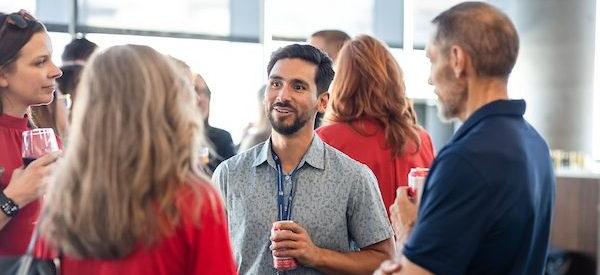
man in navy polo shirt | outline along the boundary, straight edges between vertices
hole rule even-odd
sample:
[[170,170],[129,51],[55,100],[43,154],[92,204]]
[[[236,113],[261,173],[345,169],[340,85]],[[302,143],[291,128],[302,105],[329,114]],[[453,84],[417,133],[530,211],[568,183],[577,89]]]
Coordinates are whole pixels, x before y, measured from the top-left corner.
[[412,222],[417,209],[407,196],[406,189],[399,189],[397,199],[391,210],[397,237],[401,240],[405,238],[404,257],[398,262],[387,261],[379,267],[378,274],[543,274],[547,252],[555,183],[547,143],[523,117],[526,107],[524,100],[508,100],[507,81],[516,60],[519,46],[518,35],[514,26],[506,15],[489,4],[474,2],[466,2],[453,7],[437,16],[432,22],[435,29],[426,50],[431,63],[430,84],[434,85],[439,99],[440,114],[448,120],[457,119],[464,122],[447,146],[440,151],[427,180],[416,222]]

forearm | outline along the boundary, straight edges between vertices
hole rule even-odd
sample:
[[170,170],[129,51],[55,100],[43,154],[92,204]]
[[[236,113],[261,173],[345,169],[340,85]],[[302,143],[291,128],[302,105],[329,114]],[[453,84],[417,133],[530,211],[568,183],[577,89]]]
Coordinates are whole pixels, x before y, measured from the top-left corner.
[[[24,206],[25,202],[22,198],[21,196],[16,196],[8,186],[6,189],[0,191],[4,193],[4,195],[10,199],[22,208]],[[11,217],[10,217],[4,213],[5,212],[0,211],[0,231],[11,219]]]
[[[18,205],[20,209],[24,208],[25,206],[31,202],[25,195],[21,195],[20,193],[15,191],[10,186],[3,190],[2,191],[5,196],[12,200],[14,203]],[[4,212],[0,212],[0,229],[2,229],[11,219],[11,217],[7,216]]]
[[0,213],[0,230],[10,221],[10,217],[9,217],[3,213]]
[[383,261],[392,257],[393,256],[389,252],[385,252],[373,250],[365,250],[354,252],[343,253],[326,249],[320,249],[319,253],[320,255],[318,263],[313,267],[326,274],[372,274]]
[[403,255],[403,251],[404,245],[408,239],[409,236],[411,231],[412,231],[412,226],[409,226],[401,233],[396,236],[396,241],[395,246],[396,244],[396,249],[395,253],[396,253],[399,255]]

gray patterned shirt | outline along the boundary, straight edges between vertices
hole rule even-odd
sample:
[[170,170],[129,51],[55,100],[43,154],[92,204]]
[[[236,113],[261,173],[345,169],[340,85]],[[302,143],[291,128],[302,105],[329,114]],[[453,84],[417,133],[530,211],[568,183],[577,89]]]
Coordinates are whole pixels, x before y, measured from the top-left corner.
[[[322,141],[318,136],[314,135],[312,142],[307,152],[292,175],[284,175],[285,194],[289,195],[292,182],[296,184],[291,219],[305,228],[316,246],[341,252],[353,251],[356,246],[361,248],[383,241],[393,236],[375,176],[366,165],[360,164]],[[277,219],[277,171],[271,152],[270,139],[230,159],[218,166],[213,175],[213,182],[217,184],[225,200],[228,214],[229,230],[239,274],[276,274],[273,263],[269,237],[272,225]],[[300,266],[286,274],[322,274],[315,269]]]

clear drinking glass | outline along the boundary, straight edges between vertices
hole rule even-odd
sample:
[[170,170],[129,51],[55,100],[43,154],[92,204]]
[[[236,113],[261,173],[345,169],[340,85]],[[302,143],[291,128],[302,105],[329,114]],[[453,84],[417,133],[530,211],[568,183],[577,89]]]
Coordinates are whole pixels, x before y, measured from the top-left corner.
[[54,132],[52,128],[39,128],[26,131],[22,133],[23,138],[22,155],[23,162],[25,166],[28,166],[31,162],[44,155],[59,150],[58,143]]

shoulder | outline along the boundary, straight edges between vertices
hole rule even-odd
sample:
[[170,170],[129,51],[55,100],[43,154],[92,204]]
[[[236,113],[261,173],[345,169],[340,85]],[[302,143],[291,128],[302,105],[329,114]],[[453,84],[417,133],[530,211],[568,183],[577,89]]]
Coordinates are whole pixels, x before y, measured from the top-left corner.
[[482,165],[476,161],[479,158],[475,158],[463,148],[457,146],[452,147],[447,147],[439,153],[434,162],[427,180],[432,188],[447,190],[453,189],[474,188],[477,186],[485,187],[490,185],[490,179]]
[[425,128],[419,127],[416,131],[422,141],[427,141],[431,142],[431,138],[430,134],[424,129]]
[[212,175],[217,175],[223,173],[233,174],[245,172],[249,171],[252,166],[254,162],[258,157],[263,147],[265,146],[266,142],[262,142],[242,152],[241,152],[222,162],[218,166]]
[[316,133],[323,141],[332,146],[346,151],[347,148],[353,146],[357,140],[364,142],[364,137],[354,130],[348,123],[342,122],[335,122],[323,126],[317,129]]
[[325,168],[326,169],[335,170],[338,175],[342,177],[357,177],[361,179],[374,178],[373,174],[370,169],[366,165],[359,162],[351,158],[347,155],[334,147],[324,142]]
[[329,132],[338,129],[343,129],[347,127],[348,126],[347,123],[339,122],[331,122],[329,123],[323,124],[322,126],[316,129],[317,133],[322,132]]
[[315,130],[318,135],[322,138],[328,138],[333,136],[334,135],[338,135],[347,133],[352,131],[351,127],[346,123],[340,122],[334,122],[323,125]]
[[[220,195],[216,188],[210,184],[208,180],[204,179],[195,179],[185,183],[178,193],[176,199],[178,207],[187,218],[198,217],[196,210],[200,209],[201,216],[204,217],[208,214],[224,211],[223,203]],[[216,219],[218,215],[214,215]]]

